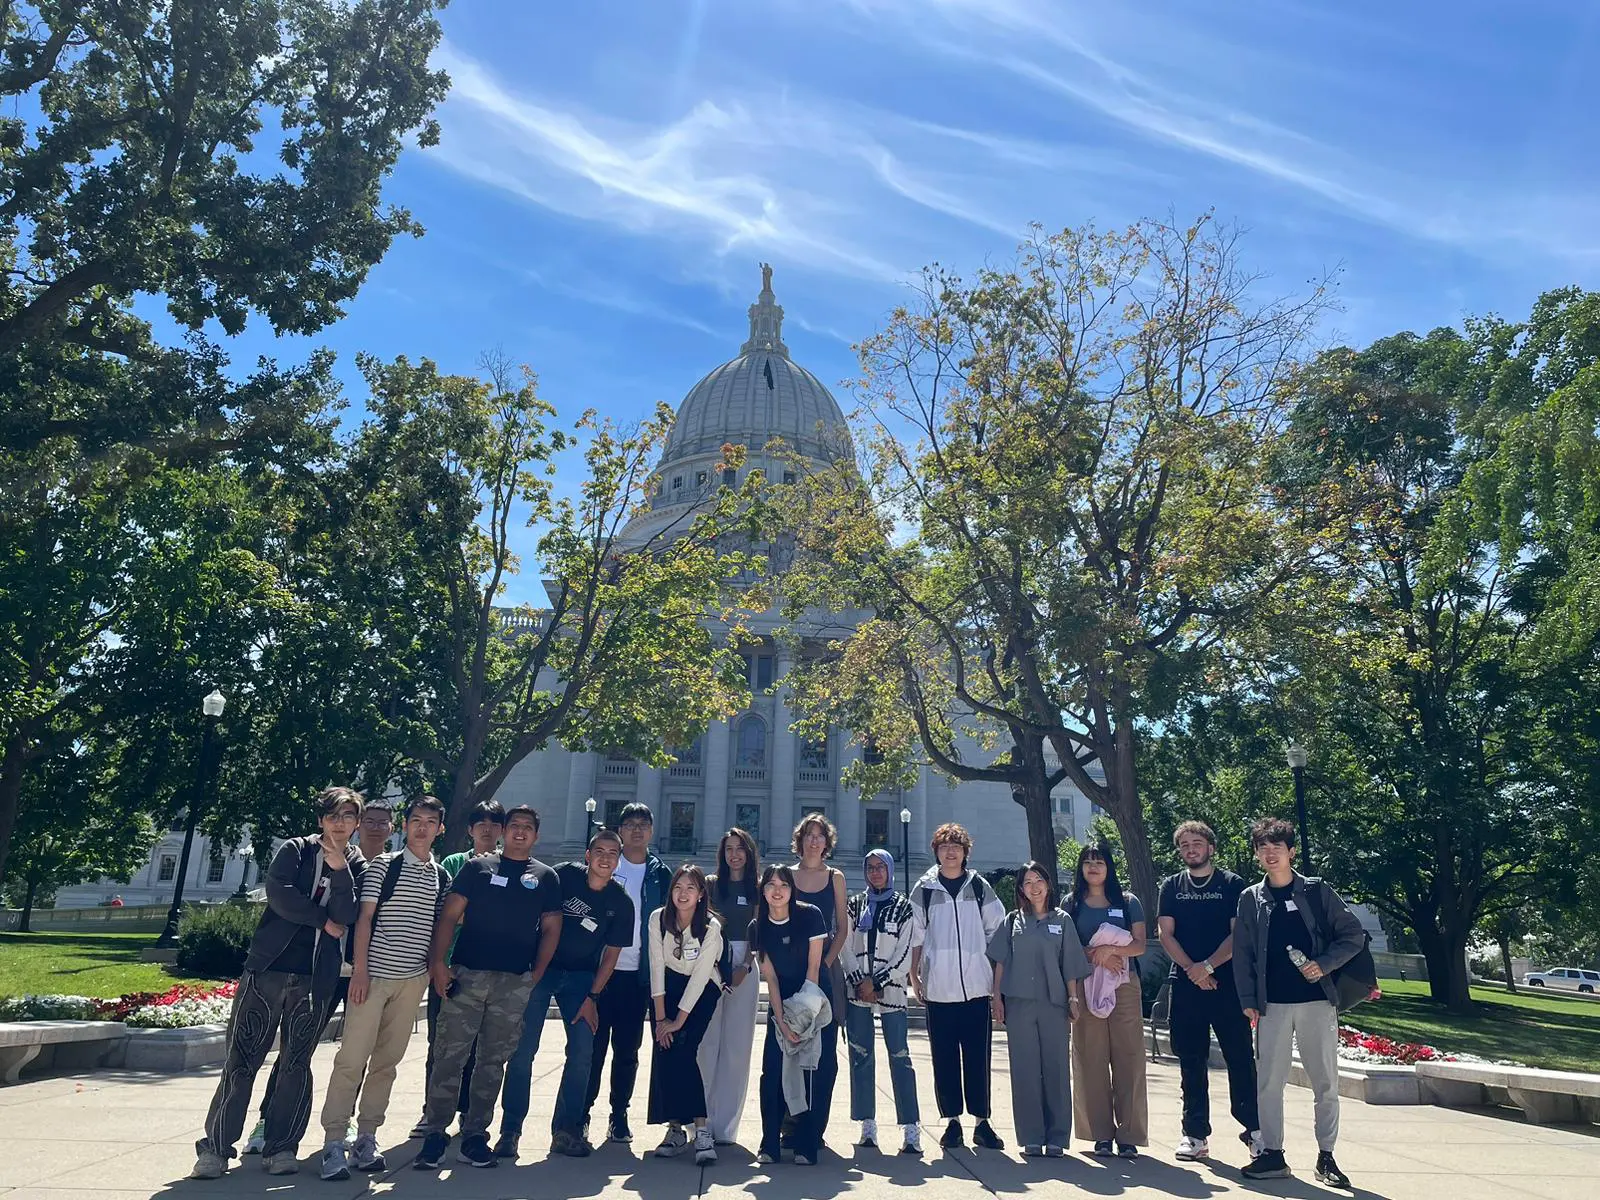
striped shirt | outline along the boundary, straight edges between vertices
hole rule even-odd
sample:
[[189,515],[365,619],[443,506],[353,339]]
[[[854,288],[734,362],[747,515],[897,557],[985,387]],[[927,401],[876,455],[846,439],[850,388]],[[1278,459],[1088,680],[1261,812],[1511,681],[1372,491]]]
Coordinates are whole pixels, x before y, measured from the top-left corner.
[[368,975],[386,979],[412,978],[426,971],[432,934],[442,901],[437,870],[430,859],[416,858],[408,848],[381,856],[368,866],[363,879],[361,902],[377,904],[391,863],[398,857],[403,861],[392,896],[377,911],[367,953]]

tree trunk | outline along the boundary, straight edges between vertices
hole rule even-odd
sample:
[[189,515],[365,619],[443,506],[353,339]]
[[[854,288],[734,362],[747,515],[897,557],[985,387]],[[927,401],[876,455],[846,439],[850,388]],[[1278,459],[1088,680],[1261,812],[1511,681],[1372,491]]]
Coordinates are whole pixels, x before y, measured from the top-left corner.
[[38,877],[37,871],[29,871],[26,894],[19,921],[18,932],[31,932],[31,916],[37,891]]
[[1427,929],[1420,928],[1416,931],[1429,968],[1430,996],[1455,1014],[1469,1015],[1473,1012],[1465,956],[1465,937],[1439,928]]
[[1516,993],[1517,989],[1514,978],[1509,936],[1501,935],[1497,940],[1500,952],[1507,988],[1510,993]]
[[20,799],[26,764],[24,733],[18,730],[5,746],[4,759],[0,761],[0,882],[4,881],[10,844],[19,813]]
[[1060,890],[1058,875],[1057,852],[1051,797],[1045,785],[1045,780],[1030,770],[1027,779],[1013,786],[1013,797],[1024,807],[1028,830],[1029,856],[1047,870],[1049,880],[1059,896]]

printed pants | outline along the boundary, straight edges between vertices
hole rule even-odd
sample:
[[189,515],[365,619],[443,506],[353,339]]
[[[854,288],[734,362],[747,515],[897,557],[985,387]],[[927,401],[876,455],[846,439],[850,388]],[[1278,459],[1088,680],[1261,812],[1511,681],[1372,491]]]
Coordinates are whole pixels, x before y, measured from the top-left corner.
[[296,1152],[309,1122],[312,1098],[311,1059],[322,1026],[309,975],[247,970],[239,981],[230,1013],[225,1064],[205,1121],[205,1136],[196,1143],[197,1153],[211,1152],[230,1160],[244,1128],[253,1082],[282,1028],[282,1048],[273,1074],[277,1081],[267,1101],[264,1156],[286,1151]]
[[434,1067],[429,1078],[424,1120],[429,1132],[443,1132],[456,1110],[464,1067],[476,1041],[477,1058],[461,1130],[462,1138],[487,1134],[504,1075],[505,1063],[520,1039],[525,1010],[533,984],[530,972],[516,975],[505,972],[472,970],[455,967],[456,995],[444,999],[437,1028]]

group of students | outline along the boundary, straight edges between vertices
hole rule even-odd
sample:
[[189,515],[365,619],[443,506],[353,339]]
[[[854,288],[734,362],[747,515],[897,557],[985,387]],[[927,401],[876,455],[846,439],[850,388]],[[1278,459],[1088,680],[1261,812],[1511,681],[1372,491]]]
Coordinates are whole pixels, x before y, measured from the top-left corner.
[[[444,831],[443,804],[425,795],[406,808],[402,849],[363,854],[371,816],[358,792],[331,787],[318,796],[319,834],[284,842],[265,876],[267,901],[234,999],[225,1062],[191,1177],[220,1178],[243,1132],[253,1081],[275,1041],[280,1047],[251,1143],[270,1174],[293,1174],[312,1108],[311,1054],[341,1000],[345,1019],[321,1114],[323,1179],[386,1168],[377,1138],[420,1005],[427,996],[427,1084],[416,1169],[441,1166],[459,1113],[456,1161],[483,1169],[516,1157],[530,1106],[532,1067],[554,1002],[567,1045],[550,1127],[552,1153],[590,1155],[590,1117],[611,1058],[606,1141],[631,1142],[629,1116],[646,1024],[653,1044],[646,1120],[667,1128],[655,1154],[712,1163],[741,1125],[762,983],[769,1006],[759,1080],[760,1162],[816,1163],[830,1117],[843,1025],[858,1146],[878,1146],[874,1034],[883,1030],[902,1154],[921,1154],[920,1110],[908,1039],[908,998],[924,1005],[943,1148],[965,1145],[962,1116],[971,1116],[974,1147],[1004,1148],[991,1123],[990,1068],[994,1025],[1006,1028],[1014,1124],[1027,1156],[1063,1156],[1074,1133],[1102,1156],[1134,1157],[1148,1141],[1140,975],[1147,920],[1139,898],[1121,887],[1110,848],[1092,844],[1079,854],[1070,896],[1058,903],[1050,871],[1033,861],[1020,868],[1013,911],[968,863],[973,840],[960,824],[942,824],[931,838],[935,865],[902,894],[887,850],[867,853],[864,890],[851,896],[831,858],[837,834],[825,816],[808,814],[794,831],[795,865],[760,864],[756,841],[741,828],[725,833],[710,877],[692,863],[671,870],[650,849],[654,827],[649,807],[632,803],[590,839],[583,861],[548,866],[533,858],[540,818],[531,807],[481,803],[471,816],[472,851],[435,863],[431,847]],[[1328,977],[1362,946],[1361,926],[1332,888],[1294,872],[1294,826],[1269,818],[1251,836],[1265,879],[1252,886],[1214,865],[1215,834],[1200,822],[1183,823],[1173,838],[1186,868],[1162,884],[1158,937],[1173,963],[1171,1021],[1183,1086],[1182,1160],[1209,1156],[1208,1055],[1213,1028],[1228,1064],[1231,1107],[1251,1156],[1246,1178],[1285,1176],[1282,1099],[1294,1042],[1314,1083],[1319,1181],[1349,1186],[1332,1157],[1338,1127],[1336,994]]]

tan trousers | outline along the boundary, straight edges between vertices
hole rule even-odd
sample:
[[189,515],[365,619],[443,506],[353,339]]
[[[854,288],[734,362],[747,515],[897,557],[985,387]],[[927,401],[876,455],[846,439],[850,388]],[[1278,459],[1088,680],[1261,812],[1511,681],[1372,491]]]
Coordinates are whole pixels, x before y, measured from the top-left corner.
[[428,983],[426,973],[398,980],[371,977],[368,997],[362,1004],[346,1004],[343,1032],[333,1066],[321,1119],[327,1144],[343,1140],[360,1091],[359,1134],[375,1134],[384,1120],[398,1065],[406,1051]]
[[1092,1141],[1114,1141],[1136,1146],[1148,1145],[1148,1125],[1145,1053],[1140,981],[1133,975],[1117,992],[1117,1005],[1107,1018],[1096,1018],[1085,1011],[1071,1030],[1071,1052],[1074,1080],[1072,1090],[1076,1137]]

